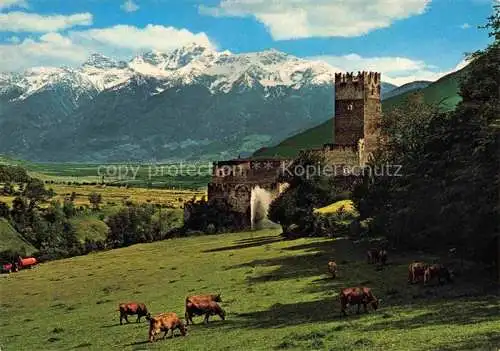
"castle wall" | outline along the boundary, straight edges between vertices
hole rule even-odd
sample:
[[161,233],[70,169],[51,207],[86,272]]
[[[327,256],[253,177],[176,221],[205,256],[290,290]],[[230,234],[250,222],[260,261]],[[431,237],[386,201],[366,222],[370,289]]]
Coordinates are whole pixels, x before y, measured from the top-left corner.
[[284,163],[289,162],[286,160],[248,160],[242,161],[237,160],[231,161],[217,162],[214,166],[212,180],[213,183],[243,182],[248,183],[270,183],[275,182],[278,175],[282,168]]
[[252,189],[258,186],[270,192],[273,198],[277,196],[282,190],[282,186],[277,179],[285,161],[287,160],[234,160],[228,161],[218,162],[214,164],[212,180],[208,185],[208,196],[209,202],[220,199],[228,202],[233,211],[241,213],[250,216],[250,205]]
[[359,156],[357,146],[335,146],[322,149],[322,154],[325,160],[328,165],[338,165],[355,166],[359,165]]
[[364,147],[363,162],[366,162],[368,156],[376,150],[379,146],[380,131],[381,119],[381,104],[380,99],[376,99],[368,98],[364,108],[364,113],[365,117],[364,122]]

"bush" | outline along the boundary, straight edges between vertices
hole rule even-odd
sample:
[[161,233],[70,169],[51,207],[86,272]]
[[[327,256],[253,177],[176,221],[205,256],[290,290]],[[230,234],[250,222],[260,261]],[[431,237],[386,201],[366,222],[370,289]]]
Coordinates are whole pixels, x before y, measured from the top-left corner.
[[0,262],[5,263],[13,263],[17,261],[19,256],[23,257],[27,257],[26,252],[24,248],[23,249],[17,250],[5,250],[0,252]]
[[10,216],[10,211],[9,207],[6,203],[2,202],[0,202],[0,218],[3,218],[1,217],[8,219]]
[[216,227],[213,223],[209,223],[206,228],[205,231],[208,234],[215,234],[217,232],[217,228]]

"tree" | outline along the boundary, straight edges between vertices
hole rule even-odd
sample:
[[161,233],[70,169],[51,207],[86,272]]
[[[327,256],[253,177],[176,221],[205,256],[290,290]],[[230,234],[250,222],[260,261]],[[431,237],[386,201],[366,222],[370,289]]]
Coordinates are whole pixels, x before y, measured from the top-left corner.
[[6,182],[3,187],[2,192],[5,195],[12,195],[14,192],[14,188],[12,184],[10,182]]
[[375,162],[402,165],[403,177],[378,177],[367,180],[355,190],[355,202],[363,218],[371,217],[378,233],[385,233],[395,245],[423,249],[456,247],[460,255],[491,263],[495,256],[498,227],[499,197],[499,157],[500,103],[498,93],[500,89],[498,77],[500,66],[498,5],[486,28],[492,28],[491,35],[495,37],[494,42],[486,49],[469,56],[470,63],[462,72],[463,78],[460,84],[461,101],[453,112],[446,113],[440,112],[437,106],[427,106],[417,99],[409,100],[402,110],[396,110],[384,115],[383,131],[387,136],[385,145],[376,156]]
[[291,190],[289,191],[285,191],[282,193],[273,201],[271,203],[268,210],[268,218],[272,221],[280,225],[281,225],[283,233],[289,232],[291,226],[295,222],[299,215],[295,200],[296,194],[295,195],[296,190]]
[[30,178],[27,173],[25,169],[19,166],[1,165],[0,166],[0,182],[5,182],[24,183],[28,182]]
[[313,211],[315,207],[322,207],[335,201],[337,194],[334,178],[320,173],[326,163],[323,157],[314,152],[303,152],[292,164],[284,169],[283,174],[279,177],[279,181],[288,183],[286,190],[277,197],[270,205],[268,213],[268,218],[272,221],[281,225],[284,232],[288,232],[292,224],[297,225],[302,232],[310,233],[314,231],[315,222]]
[[71,198],[68,198],[64,200],[63,207],[63,211],[66,217],[69,218],[73,217],[75,215],[76,211],[73,201],[72,202]]
[[[15,227],[18,232],[23,233],[28,225],[29,225],[27,212],[28,206],[25,199],[21,197],[17,197],[12,201],[11,216]],[[30,241],[32,240],[27,239]]]
[[102,197],[100,193],[94,192],[92,192],[88,197],[89,201],[91,204],[94,211],[95,211],[99,210],[99,206],[102,201]]
[[109,228],[108,237],[108,242],[114,247],[128,246],[137,243],[152,241],[153,239],[153,234],[152,217],[155,211],[153,206],[149,205],[130,205],[124,208],[123,208],[117,213],[109,217],[106,222]]
[[32,178],[27,184],[23,192],[23,196],[29,200],[28,208],[31,210],[36,207],[38,203],[46,200],[53,196],[53,191],[45,189],[44,184],[42,181],[36,178]]
[[9,206],[5,203],[0,201],[0,218],[7,218],[7,220],[10,216],[10,211]]

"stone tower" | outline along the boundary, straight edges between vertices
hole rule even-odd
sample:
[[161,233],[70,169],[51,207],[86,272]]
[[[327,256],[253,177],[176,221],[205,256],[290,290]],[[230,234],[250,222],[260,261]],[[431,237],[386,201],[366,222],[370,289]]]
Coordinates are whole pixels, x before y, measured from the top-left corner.
[[370,154],[377,148],[380,128],[381,114],[381,102],[380,98],[381,86],[381,74],[376,72],[358,72],[358,74],[348,73],[343,74],[339,73],[335,74],[335,109],[334,132],[334,144],[338,146],[355,146],[359,149],[360,163],[365,164]]

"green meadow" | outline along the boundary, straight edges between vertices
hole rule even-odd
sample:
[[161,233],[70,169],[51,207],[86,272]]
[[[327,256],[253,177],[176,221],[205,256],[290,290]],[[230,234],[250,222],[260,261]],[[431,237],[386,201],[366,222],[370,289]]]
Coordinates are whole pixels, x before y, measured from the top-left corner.
[[[307,238],[283,240],[275,229],[260,231],[180,238],[44,263],[33,269],[1,276],[0,347],[2,351],[39,350],[336,350],[497,350],[500,344],[500,309],[497,295],[475,282],[486,280],[481,271],[465,263],[453,284],[426,287],[407,284],[407,265],[414,259],[432,260],[437,257],[423,257],[417,254],[390,252],[388,265],[382,269],[366,263],[364,254],[367,244],[343,239]],[[215,315],[207,326],[202,323],[202,317],[197,317],[187,336],[161,340],[153,344],[147,342],[148,322],[135,323],[135,317],[129,318],[131,324],[120,326],[117,307],[120,302],[135,301],[145,302],[153,314],[172,311],[184,316],[184,298],[189,294],[222,292],[222,306],[228,314],[224,322]],[[379,311],[357,315],[353,307],[348,317],[341,318],[338,294],[340,287],[368,285],[382,302]],[[334,281],[327,273],[327,261],[333,257],[339,265],[339,276]]]

